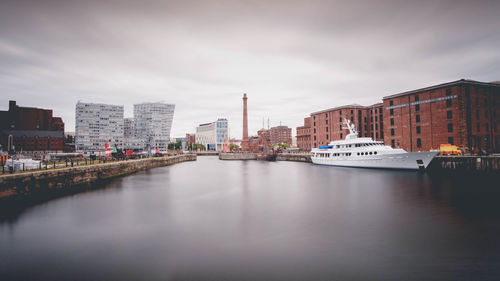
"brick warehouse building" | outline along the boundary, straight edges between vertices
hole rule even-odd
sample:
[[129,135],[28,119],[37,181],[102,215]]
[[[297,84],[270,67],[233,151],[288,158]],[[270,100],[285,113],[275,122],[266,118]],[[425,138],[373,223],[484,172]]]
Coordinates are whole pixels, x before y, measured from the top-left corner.
[[331,141],[344,139],[346,132],[344,122],[345,118],[349,120],[355,124],[360,136],[368,137],[372,137],[377,140],[382,140],[383,136],[381,129],[383,126],[383,121],[382,104],[377,104],[370,106],[363,106],[355,104],[352,104],[311,113],[312,123],[311,141],[312,147],[318,147],[330,143]]
[[304,119],[304,125],[296,128],[297,147],[301,150],[304,151],[310,151],[312,146],[311,141],[311,117],[307,117],[305,118]]
[[383,97],[384,114],[386,118],[384,127],[385,143],[394,147],[400,147],[408,151],[427,151],[433,149],[439,149],[440,144],[450,143],[458,146],[467,152],[477,152],[483,150],[494,152],[500,151],[500,83],[486,83],[464,79]]
[[15,101],[9,101],[9,107],[8,111],[0,111],[0,142],[3,148],[7,150],[9,135],[12,135],[16,152],[17,151],[63,151],[64,147],[64,123],[60,117],[53,117],[52,110],[18,106]]

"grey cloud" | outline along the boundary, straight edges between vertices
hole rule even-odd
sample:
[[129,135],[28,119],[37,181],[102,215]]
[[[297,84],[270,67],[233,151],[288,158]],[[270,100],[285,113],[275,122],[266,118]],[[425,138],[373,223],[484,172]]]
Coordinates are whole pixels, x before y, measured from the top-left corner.
[[193,131],[196,125],[223,117],[229,118],[232,136],[241,137],[241,98],[243,91],[249,94],[250,131],[254,133],[262,126],[262,117],[270,117],[272,125],[285,124],[294,127],[302,124],[303,117],[314,111],[350,103],[370,104],[380,101],[382,96],[461,78],[468,78],[484,81],[499,80],[500,44],[498,12],[500,8],[499,1],[184,1],[3,1],[0,6],[0,92],[4,98],[0,107],[7,108],[7,99],[16,99],[21,105],[54,108],[54,114],[62,116],[69,131],[74,127],[74,106],[78,100],[123,104],[129,117],[132,113],[132,104],[147,101],[163,101],[177,104],[172,135],[180,136]]

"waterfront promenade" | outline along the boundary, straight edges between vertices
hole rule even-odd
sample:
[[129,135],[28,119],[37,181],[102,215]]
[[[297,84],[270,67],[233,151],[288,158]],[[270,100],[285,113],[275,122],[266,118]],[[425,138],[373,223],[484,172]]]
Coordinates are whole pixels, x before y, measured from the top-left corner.
[[193,154],[183,154],[179,155],[166,157],[157,157],[104,163],[92,164],[81,166],[32,171],[27,171],[20,173],[0,175],[0,200],[12,197],[16,197],[49,192],[65,189],[80,185],[90,185],[97,182],[151,168],[166,166],[187,161],[195,161],[197,156]]

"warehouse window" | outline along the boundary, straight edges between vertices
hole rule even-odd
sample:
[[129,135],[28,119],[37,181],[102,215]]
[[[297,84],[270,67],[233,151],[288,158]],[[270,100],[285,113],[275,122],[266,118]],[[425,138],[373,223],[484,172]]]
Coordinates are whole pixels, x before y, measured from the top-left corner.
[[393,126],[394,124],[394,120],[392,117],[390,120],[390,125]]
[[451,123],[449,123],[447,127],[448,128],[448,132],[453,132],[453,124]]
[[447,112],[447,119],[452,119],[452,111],[450,110],[448,111]]
[[419,134],[421,133],[421,127],[420,126],[416,126],[416,133]]
[[395,148],[395,140],[393,140],[395,139],[391,140],[391,147],[394,148]]
[[451,89],[446,89],[446,96],[450,96],[451,94]]
[[480,132],[480,124],[478,121],[477,126],[477,132]]
[[394,136],[395,135],[395,131],[392,127],[391,132],[391,136]]
[[419,96],[417,95],[414,97],[415,101],[419,101]]
[[452,100],[451,99],[447,99],[446,101],[446,105],[447,107],[451,107],[452,105]]
[[420,148],[422,147],[421,140],[420,138],[417,138],[417,147]]
[[416,105],[415,106],[415,111],[418,111],[416,112],[420,111],[420,105],[418,104]]
[[393,100],[390,101],[390,106],[393,106]]
[[394,115],[394,110],[392,109],[390,109],[390,115]]
[[421,121],[420,116],[421,115],[417,115],[415,116],[416,118],[416,122],[419,123],[420,123],[420,119]]
[[448,137],[448,143],[453,145],[454,143],[454,138],[452,137]]

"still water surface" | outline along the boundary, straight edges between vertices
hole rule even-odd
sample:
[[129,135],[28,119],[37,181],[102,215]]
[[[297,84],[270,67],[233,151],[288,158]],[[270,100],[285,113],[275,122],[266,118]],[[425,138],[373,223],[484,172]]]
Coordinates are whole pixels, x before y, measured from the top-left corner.
[[9,221],[0,221],[0,280],[500,280],[500,183],[491,178],[444,176],[411,172],[327,167],[291,162],[221,161],[213,157],[198,157],[198,161],[149,170],[114,180],[104,189],[57,199],[30,208]]

